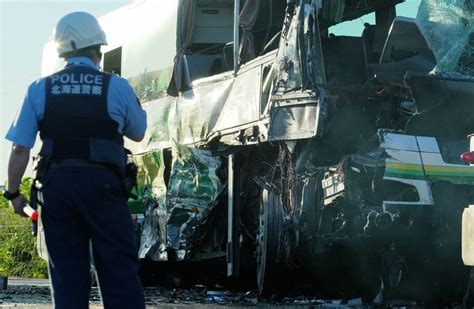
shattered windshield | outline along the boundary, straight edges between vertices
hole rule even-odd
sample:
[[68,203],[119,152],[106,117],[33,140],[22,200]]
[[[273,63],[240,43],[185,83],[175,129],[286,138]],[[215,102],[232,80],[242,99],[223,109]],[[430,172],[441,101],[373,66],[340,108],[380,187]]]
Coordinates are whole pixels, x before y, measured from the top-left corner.
[[419,9],[417,17],[422,31],[430,45],[438,64],[432,72],[436,74],[458,77],[467,77],[474,78],[474,8],[474,0],[422,0]]

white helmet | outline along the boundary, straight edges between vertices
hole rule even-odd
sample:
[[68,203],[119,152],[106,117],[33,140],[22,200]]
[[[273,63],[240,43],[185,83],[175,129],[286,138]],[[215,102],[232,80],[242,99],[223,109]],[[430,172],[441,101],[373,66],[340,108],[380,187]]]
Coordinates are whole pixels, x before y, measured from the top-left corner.
[[92,46],[97,45],[107,45],[106,37],[96,18],[91,14],[84,12],[73,12],[62,17],[59,21],[54,32],[54,39],[57,51],[60,56],[66,53]]

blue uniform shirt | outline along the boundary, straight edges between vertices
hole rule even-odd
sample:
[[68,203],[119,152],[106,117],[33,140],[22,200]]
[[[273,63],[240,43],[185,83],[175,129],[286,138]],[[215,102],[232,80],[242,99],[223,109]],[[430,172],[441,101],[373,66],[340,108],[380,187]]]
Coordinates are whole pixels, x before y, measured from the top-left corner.
[[[145,133],[146,127],[146,114],[139,104],[135,93],[129,84],[125,79],[114,75],[110,81],[107,100],[107,109],[111,118],[118,123],[118,131],[126,137],[135,138],[141,137]],[[38,129],[38,122],[43,118],[45,105],[45,78],[41,78],[30,85],[21,108],[10,128],[6,135],[6,139],[16,144],[29,148],[34,146]],[[68,59],[67,65],[79,65],[97,68],[96,64],[90,59],[86,57],[73,57]]]

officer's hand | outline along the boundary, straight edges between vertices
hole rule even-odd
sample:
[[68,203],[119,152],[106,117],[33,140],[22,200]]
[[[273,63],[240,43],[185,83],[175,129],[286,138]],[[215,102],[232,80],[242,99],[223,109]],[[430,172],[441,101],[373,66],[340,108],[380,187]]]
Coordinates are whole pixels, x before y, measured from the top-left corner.
[[23,208],[24,204],[28,202],[28,201],[24,195],[22,194],[21,193],[18,197],[10,201],[15,213],[19,215],[25,217],[29,217],[23,212]]

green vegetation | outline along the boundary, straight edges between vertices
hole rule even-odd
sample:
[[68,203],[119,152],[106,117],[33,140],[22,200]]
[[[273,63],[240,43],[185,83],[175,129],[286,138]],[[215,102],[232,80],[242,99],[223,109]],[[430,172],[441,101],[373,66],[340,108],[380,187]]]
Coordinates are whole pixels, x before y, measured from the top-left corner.
[[[36,238],[31,235],[31,222],[28,218],[21,217],[14,213],[7,200],[0,196],[0,276],[14,276],[40,278],[47,278],[47,267],[46,262],[39,257],[36,250]],[[20,190],[28,199],[31,186],[31,178],[24,178],[21,185]]]

